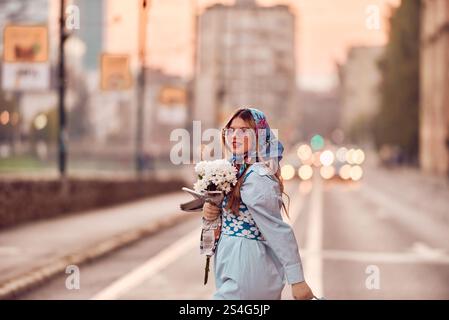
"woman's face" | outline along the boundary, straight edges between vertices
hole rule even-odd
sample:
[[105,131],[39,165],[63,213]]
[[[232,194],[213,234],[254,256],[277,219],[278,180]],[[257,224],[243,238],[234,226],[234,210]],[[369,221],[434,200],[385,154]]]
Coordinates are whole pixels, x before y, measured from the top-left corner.
[[233,119],[228,129],[228,133],[226,135],[226,142],[234,154],[242,154],[248,151],[252,145],[255,138],[255,133],[246,122],[242,119],[237,117]]

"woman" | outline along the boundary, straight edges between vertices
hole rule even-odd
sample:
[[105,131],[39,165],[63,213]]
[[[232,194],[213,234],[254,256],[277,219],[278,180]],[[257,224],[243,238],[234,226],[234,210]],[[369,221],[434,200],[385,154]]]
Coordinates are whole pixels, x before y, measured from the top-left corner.
[[[286,282],[292,286],[292,294],[295,299],[313,299],[313,294],[304,279],[301,261],[295,236],[290,226],[281,219],[281,207],[285,208],[282,199],[283,186],[277,164],[282,157],[283,147],[271,130],[263,113],[259,110],[252,108],[237,109],[223,129],[223,143],[232,153],[231,162],[236,166],[238,181],[234,188],[225,198],[220,208],[209,203],[203,206],[203,219],[214,220],[220,213],[223,219],[221,234],[215,253],[214,267],[216,286],[215,299],[279,299]],[[274,169],[265,164],[270,162],[274,165]]]

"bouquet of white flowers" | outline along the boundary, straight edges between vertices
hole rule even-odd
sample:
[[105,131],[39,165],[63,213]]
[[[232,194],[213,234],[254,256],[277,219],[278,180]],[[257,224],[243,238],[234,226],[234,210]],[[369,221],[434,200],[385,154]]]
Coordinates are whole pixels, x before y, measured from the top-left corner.
[[236,168],[232,166],[230,162],[224,159],[221,159],[213,161],[202,161],[198,163],[195,167],[195,171],[198,175],[198,181],[194,185],[195,192],[217,191],[221,191],[225,193],[231,192],[231,187],[237,182],[236,175]]
[[200,211],[206,201],[219,205],[223,199],[224,195],[225,194],[231,191],[232,186],[237,182],[236,173],[236,168],[228,161],[224,159],[218,159],[220,160],[208,161],[200,161],[195,167],[195,171],[198,176],[198,180],[194,183],[193,190],[184,187],[183,190],[189,193],[195,197],[195,199],[187,203],[181,204],[181,209],[185,211]]
[[[194,184],[194,190],[184,188],[182,189],[195,197],[195,199],[189,202],[181,204],[181,209],[188,212],[201,210],[205,202],[209,202],[214,204],[220,206],[224,198],[225,194],[229,193],[237,181],[236,172],[236,168],[228,161],[224,159],[210,161],[201,161],[195,167],[195,171],[198,175],[198,179]],[[214,254],[217,243],[220,236],[221,226],[221,215],[216,219],[211,221],[203,218],[201,237],[200,252],[207,255],[205,273],[204,284],[207,284],[210,257]]]

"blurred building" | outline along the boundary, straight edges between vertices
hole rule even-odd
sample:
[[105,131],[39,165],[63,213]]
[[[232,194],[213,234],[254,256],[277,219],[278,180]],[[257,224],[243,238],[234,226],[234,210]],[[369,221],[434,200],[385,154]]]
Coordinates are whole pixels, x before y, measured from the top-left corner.
[[14,0],[0,0],[0,49],[2,49],[3,43],[3,31],[4,27],[8,24],[46,24],[47,20],[49,4],[49,0],[20,1]]
[[378,62],[384,51],[384,47],[353,47],[349,50],[346,62],[339,68],[341,101],[342,105],[341,122],[342,129],[347,133],[351,131],[354,126],[359,124],[356,122],[366,121],[371,118],[378,110],[380,101],[380,96],[379,87],[381,79],[381,75],[378,66]]
[[445,0],[424,0],[422,8],[422,18],[421,37],[422,41],[420,71],[421,76],[420,83],[421,88],[420,93],[420,163],[423,169],[428,172],[438,174],[449,174],[449,91],[448,93],[449,49],[448,45],[449,37],[449,3]]
[[83,58],[83,64],[86,69],[94,70],[99,68],[99,57],[103,49],[104,35],[106,24],[104,13],[105,11],[105,0],[74,0],[73,4],[79,6],[80,16],[80,26],[79,30],[75,30],[75,34],[79,37],[86,47],[86,52]]
[[[0,2],[0,51],[3,51],[3,35],[5,26],[10,25],[44,25],[48,26],[50,47],[49,54],[49,60],[48,62],[51,66],[56,56],[56,50],[51,50],[57,37],[57,29],[52,27],[51,12],[54,11],[56,1],[46,0],[26,1],[4,0]],[[18,103],[18,108],[20,116],[19,127],[20,134],[27,136],[33,124],[33,121],[38,114],[47,112],[56,106],[57,98],[57,93],[50,89],[54,81],[53,73],[51,77],[49,90],[23,91],[5,91],[4,94],[13,95]],[[16,142],[18,150],[22,147],[20,138]]]
[[130,97],[129,92],[103,92],[99,91],[92,92],[89,113],[89,117],[91,121],[93,130],[91,140],[96,142],[97,146],[108,146],[123,144],[130,147],[132,150],[135,132],[134,128],[135,108],[133,108],[134,101]]
[[[157,69],[146,68],[145,106],[144,117],[144,148],[146,152],[156,154],[167,153],[172,146],[168,143],[171,131],[176,128],[186,128],[187,114],[187,91],[188,83],[186,79],[176,76],[168,75]],[[135,97],[130,95],[128,91],[120,92],[97,91],[93,95],[89,113],[92,121],[93,139],[100,145],[109,145],[113,142],[129,143],[130,147],[134,147],[135,127]]]
[[146,101],[144,128],[144,149],[147,154],[151,154],[157,156],[163,155],[167,156],[172,148],[172,144],[168,143],[171,133],[174,129],[187,127],[188,103],[188,81],[184,78],[166,74],[158,69],[147,68],[146,71],[146,93],[145,103]]
[[139,12],[139,4],[141,1],[135,0],[131,1],[115,0],[108,0],[104,3],[103,20],[103,26],[104,32],[102,34],[104,38],[103,47],[104,52],[112,54],[129,54],[131,61],[131,67],[133,74],[139,66],[140,67],[138,60],[138,52]]
[[[199,17],[196,72],[194,95],[194,105],[193,120],[201,120],[203,128],[217,127],[222,124],[237,107],[252,106],[260,108],[265,111],[273,127],[287,129],[289,125],[293,126],[295,118],[298,113],[296,109],[295,52],[295,17],[288,6],[282,5],[267,7],[258,6],[254,0],[238,0],[232,6],[217,4],[210,7]],[[292,131],[282,130],[281,135]]]
[[340,110],[341,106],[338,92],[336,89],[322,92],[300,90],[298,94],[299,105],[301,105],[301,135],[297,138],[302,141],[309,140],[314,135],[319,134],[327,138],[331,138],[336,130],[339,129],[340,121]]

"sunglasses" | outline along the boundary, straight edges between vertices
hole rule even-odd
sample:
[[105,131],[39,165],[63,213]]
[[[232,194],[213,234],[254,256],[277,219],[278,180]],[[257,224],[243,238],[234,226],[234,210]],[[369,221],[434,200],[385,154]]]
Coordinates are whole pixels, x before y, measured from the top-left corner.
[[241,138],[251,133],[252,128],[247,127],[243,127],[241,128],[226,128],[222,129],[222,133],[225,137],[229,138],[230,137],[235,133],[237,138]]

